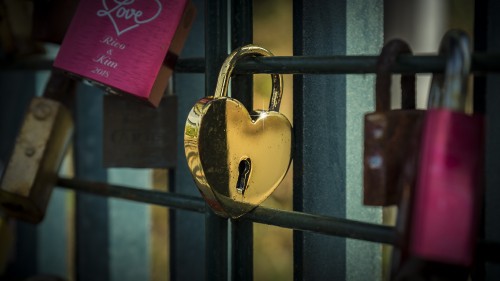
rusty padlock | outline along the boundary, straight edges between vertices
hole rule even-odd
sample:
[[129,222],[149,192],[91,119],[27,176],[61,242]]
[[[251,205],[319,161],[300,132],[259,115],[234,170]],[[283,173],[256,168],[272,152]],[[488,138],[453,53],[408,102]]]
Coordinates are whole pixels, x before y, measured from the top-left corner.
[[385,206],[397,204],[400,197],[402,169],[407,158],[411,136],[416,128],[420,127],[424,111],[415,109],[415,75],[401,75],[402,101],[402,109],[396,109],[390,110],[391,96],[390,92],[391,78],[390,69],[399,54],[412,54],[409,45],[402,40],[396,39],[387,43],[383,48],[377,64],[376,89],[375,95],[376,103],[376,112],[365,114],[364,141],[364,205]]
[[413,205],[409,251],[411,255],[430,261],[469,267],[473,261],[479,223],[483,190],[482,184],[484,164],[484,116],[477,114],[465,114],[467,88],[471,61],[471,54],[469,38],[463,31],[451,30],[445,34],[440,46],[440,53],[448,57],[445,74],[433,74],[429,98],[429,106],[423,126],[417,183]]
[[58,175],[58,170],[70,142],[73,130],[73,121],[69,110],[61,103],[50,98],[63,95],[69,97],[75,88],[74,82],[60,73],[53,72],[44,93],[45,97],[36,97],[32,100],[15,143],[13,151],[0,182],[0,206],[6,214],[12,217],[34,223],[38,223],[43,219],[49,199]]

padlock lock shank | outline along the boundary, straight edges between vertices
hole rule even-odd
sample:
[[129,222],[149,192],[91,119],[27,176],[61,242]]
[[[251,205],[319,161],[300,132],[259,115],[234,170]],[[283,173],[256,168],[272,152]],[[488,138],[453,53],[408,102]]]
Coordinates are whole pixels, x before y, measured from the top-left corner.
[[397,204],[400,200],[400,196],[401,184],[405,182],[403,170],[404,164],[408,159],[409,153],[417,147],[412,143],[414,136],[420,137],[419,133],[424,112],[420,110],[389,110],[391,111],[369,113],[365,115],[364,141],[364,205],[385,206]]
[[57,173],[71,138],[73,130],[73,123],[70,113],[60,103],[44,98],[34,98],[26,115],[16,141],[11,157],[1,180],[0,191],[0,205],[9,216],[36,223],[42,220],[54,185],[57,179]]
[[426,118],[423,131],[419,171],[415,192],[413,216],[411,226],[410,251],[413,255],[429,260],[466,266],[471,266],[474,254],[482,194],[482,186],[484,150],[484,118],[480,116],[472,116],[443,109],[430,109]]

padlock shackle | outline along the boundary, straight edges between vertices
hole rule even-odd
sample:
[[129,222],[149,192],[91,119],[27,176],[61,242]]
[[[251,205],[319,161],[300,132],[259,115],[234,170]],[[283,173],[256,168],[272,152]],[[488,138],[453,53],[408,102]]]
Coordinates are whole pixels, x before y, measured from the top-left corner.
[[[264,48],[250,44],[236,49],[227,57],[222,66],[219,75],[215,91],[214,98],[223,97],[227,96],[229,81],[237,61],[242,58],[250,56],[274,56],[271,52]],[[269,106],[269,111],[279,111],[282,96],[283,82],[282,76],[279,74],[271,74],[272,80],[272,91]]]
[[444,73],[438,73],[434,74],[431,83],[428,101],[428,108],[447,108],[451,110],[465,112],[466,99],[468,86],[468,77],[470,73],[471,57],[471,53],[470,40],[467,34],[463,30],[452,29],[445,34],[441,42],[438,54],[447,56],[446,68]]
[[[399,39],[395,39],[388,42],[383,48],[377,62],[376,83],[376,90],[375,94],[376,104],[376,112],[381,112],[390,110],[391,98],[391,68],[395,63],[398,55],[405,54],[412,54],[411,49],[407,43]],[[415,74],[403,74],[401,77],[401,88],[402,92],[401,105],[401,109],[415,109]]]

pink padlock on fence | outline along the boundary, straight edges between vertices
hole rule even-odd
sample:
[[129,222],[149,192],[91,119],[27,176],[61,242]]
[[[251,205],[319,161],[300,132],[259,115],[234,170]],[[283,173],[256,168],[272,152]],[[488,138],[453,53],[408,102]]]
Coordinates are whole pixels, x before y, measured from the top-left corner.
[[424,122],[419,167],[413,207],[409,250],[411,255],[426,260],[464,266],[472,265],[478,230],[483,190],[482,186],[484,150],[484,117],[478,114],[470,115],[465,113],[466,96],[471,57],[468,36],[459,30],[452,30],[447,33],[441,42],[440,53],[448,56],[445,74],[435,74],[432,81],[429,99],[429,108]]
[[111,93],[131,95],[156,107],[159,103],[172,73],[175,62],[182,48],[197,10],[189,0],[85,0],[80,2],[53,66],[101,87]]

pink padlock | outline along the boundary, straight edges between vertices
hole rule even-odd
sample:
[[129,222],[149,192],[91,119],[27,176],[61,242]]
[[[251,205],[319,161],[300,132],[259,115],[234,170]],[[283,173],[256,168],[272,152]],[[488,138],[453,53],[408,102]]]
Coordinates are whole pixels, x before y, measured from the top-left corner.
[[64,39],[53,66],[86,80],[105,89],[109,92],[119,94],[129,94],[157,107],[163,95],[177,57],[181,50],[193,21],[196,10],[190,0],[86,0],[81,1]]
[[414,196],[409,250],[411,255],[425,260],[463,266],[471,266],[473,260],[477,237],[483,190],[482,186],[484,150],[484,117],[478,114],[470,115],[465,113],[466,96],[471,57],[468,37],[465,33],[457,30],[450,30],[441,41],[440,53],[448,56],[445,74],[435,74],[432,81],[429,99],[429,107],[423,127],[419,168]]

